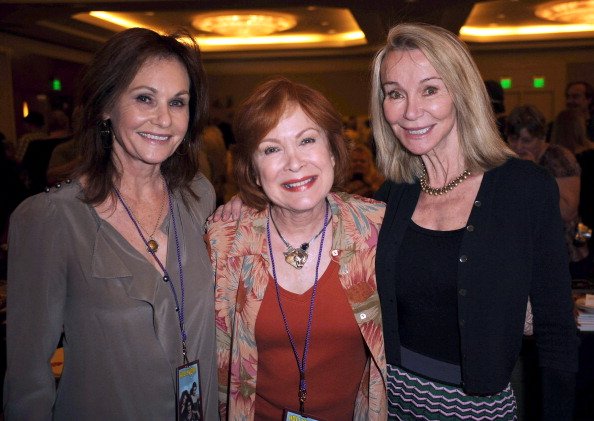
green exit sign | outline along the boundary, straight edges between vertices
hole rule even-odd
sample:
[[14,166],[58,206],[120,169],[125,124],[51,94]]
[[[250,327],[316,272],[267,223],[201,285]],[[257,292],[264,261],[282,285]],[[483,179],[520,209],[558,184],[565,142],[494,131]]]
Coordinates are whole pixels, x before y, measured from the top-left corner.
[[51,89],[55,91],[61,91],[62,89],[62,87],[61,80],[57,78],[54,78],[51,83]]
[[545,86],[545,78],[543,77],[533,77],[533,87],[538,89],[540,88],[544,88]]

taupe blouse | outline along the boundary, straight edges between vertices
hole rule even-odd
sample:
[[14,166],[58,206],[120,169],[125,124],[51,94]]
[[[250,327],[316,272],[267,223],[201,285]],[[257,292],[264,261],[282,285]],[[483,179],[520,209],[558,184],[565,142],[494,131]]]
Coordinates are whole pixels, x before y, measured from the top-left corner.
[[[182,356],[179,324],[171,289],[162,281],[162,275],[107,222],[99,217],[92,206],[84,204],[79,198],[81,185],[73,182],[29,198],[15,211],[11,219],[9,237],[8,300],[7,326],[8,364],[5,386],[4,407],[6,420],[175,420],[175,370],[182,362]],[[205,220],[214,209],[214,189],[202,175],[192,185],[201,200],[186,207],[178,194],[174,194],[174,209],[185,281],[185,320],[189,360],[200,359],[202,400],[205,420],[217,420],[214,309],[214,287],[213,274],[203,238]],[[174,231],[169,213],[161,226],[168,235],[167,270],[181,299]],[[49,362],[63,331],[64,369],[57,391]]]

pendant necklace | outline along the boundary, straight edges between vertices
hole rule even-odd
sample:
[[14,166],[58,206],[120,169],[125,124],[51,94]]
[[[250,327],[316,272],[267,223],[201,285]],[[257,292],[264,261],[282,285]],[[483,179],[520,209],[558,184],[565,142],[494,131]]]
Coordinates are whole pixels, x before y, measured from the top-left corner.
[[328,217],[328,202],[326,199],[326,208],[323,227],[314,237],[307,242],[302,243],[299,247],[295,248],[282,236],[272,216],[272,209],[270,209],[269,218],[273,225],[277,233],[287,248],[287,249],[284,253],[286,263],[297,269],[301,269],[305,264],[307,262],[308,256],[307,250],[309,249],[309,245],[321,235],[325,230],[330,220]]
[[176,313],[178,317],[182,347],[182,355],[184,363],[188,363],[186,341],[187,343],[187,334],[185,328],[185,323],[184,308],[185,300],[184,277],[180,249],[179,239],[171,194],[164,183],[166,195],[169,205],[169,210],[175,238],[176,248],[176,254],[180,278],[181,304],[176,290],[173,284],[166,268],[156,254],[157,248],[151,248],[147,239],[142,232],[140,225],[125,202],[117,187],[113,188],[118,198],[138,232],[141,238],[146,245],[148,251],[153,257],[163,273],[162,281],[169,285],[171,291],[174,299]]
[[320,246],[318,253],[318,257],[315,269],[315,275],[309,309],[308,319],[303,350],[301,358],[299,356],[297,349],[296,342],[289,327],[288,321],[284,309],[282,305],[272,245],[270,231],[270,221],[274,222],[270,211],[269,218],[267,222],[266,230],[273,277],[275,284],[277,300],[286,332],[296,361],[299,373],[299,387],[298,394],[300,414],[304,414],[307,395],[306,365],[309,348],[314,308],[316,294],[319,277],[319,270],[323,251],[326,228],[329,220],[328,216],[329,210],[328,203],[326,200],[325,222],[321,232],[316,237],[321,234]]
[[161,202],[161,205],[156,223],[151,234],[142,225],[139,220],[134,214],[131,209],[124,203],[119,190],[115,189],[116,193],[120,199],[120,200],[127,211],[129,210],[130,214],[132,214],[134,220],[138,225],[148,236],[148,240],[144,240],[147,247],[147,251],[150,253],[156,253],[159,247],[158,242],[153,238],[159,226],[159,222],[160,222],[163,215],[164,206],[168,196],[167,193],[167,188],[163,179],[163,184],[165,193]]

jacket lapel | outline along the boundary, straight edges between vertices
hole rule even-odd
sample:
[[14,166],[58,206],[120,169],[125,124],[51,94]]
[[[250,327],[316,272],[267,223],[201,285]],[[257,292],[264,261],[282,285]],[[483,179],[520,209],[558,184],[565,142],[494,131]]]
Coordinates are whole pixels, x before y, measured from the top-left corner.
[[[399,344],[399,339],[397,319],[397,308],[395,294],[394,274],[397,269],[394,264],[405,232],[419,197],[421,187],[417,184],[393,184],[387,199],[386,217],[380,231],[376,261],[376,272],[379,296],[387,298],[380,300],[382,312],[385,344]],[[399,346],[387,346],[386,351],[387,362],[392,364],[400,362]]]

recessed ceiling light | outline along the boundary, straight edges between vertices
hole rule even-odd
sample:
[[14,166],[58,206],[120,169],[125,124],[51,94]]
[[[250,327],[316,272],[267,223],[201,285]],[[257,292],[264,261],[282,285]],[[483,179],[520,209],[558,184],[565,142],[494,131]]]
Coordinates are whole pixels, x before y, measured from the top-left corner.
[[268,35],[284,31],[295,27],[297,23],[295,16],[285,13],[250,11],[224,11],[197,15],[192,22],[192,26],[204,32],[209,32],[225,36],[245,37],[262,36]]
[[581,0],[579,1],[554,1],[543,4],[536,7],[535,12],[536,16],[545,19],[558,22],[567,23],[579,23],[590,24],[594,22],[594,0]]

